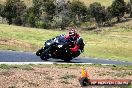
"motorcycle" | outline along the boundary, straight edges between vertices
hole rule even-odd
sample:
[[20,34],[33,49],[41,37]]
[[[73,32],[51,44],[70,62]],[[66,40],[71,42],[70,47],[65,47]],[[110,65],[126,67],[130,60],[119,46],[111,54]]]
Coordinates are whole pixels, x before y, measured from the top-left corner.
[[72,55],[72,54],[70,50],[69,45],[70,42],[66,39],[64,38],[66,37],[59,35],[61,36],[58,36],[54,38],[50,39],[45,42],[44,47],[43,47],[36,52],[37,57],[38,56],[40,56],[41,59],[44,60],[48,60],[50,58],[60,59],[66,61],[64,62],[68,62],[74,58]]

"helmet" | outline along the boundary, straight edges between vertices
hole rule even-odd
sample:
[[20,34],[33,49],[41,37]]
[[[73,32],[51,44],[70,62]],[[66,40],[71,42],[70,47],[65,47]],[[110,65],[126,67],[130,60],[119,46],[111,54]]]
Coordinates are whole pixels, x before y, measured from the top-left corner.
[[72,28],[72,29],[69,30],[69,34],[70,38],[74,38],[73,39],[75,38],[77,33],[76,34],[76,30]]
[[75,34],[77,34],[75,29],[70,29],[69,31],[69,35],[70,37],[75,36],[77,35]]

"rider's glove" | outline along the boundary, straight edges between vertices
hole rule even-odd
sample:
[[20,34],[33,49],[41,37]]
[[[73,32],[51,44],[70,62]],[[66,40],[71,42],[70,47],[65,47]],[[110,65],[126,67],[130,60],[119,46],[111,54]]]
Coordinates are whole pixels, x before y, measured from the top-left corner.
[[70,48],[70,51],[74,52],[78,51],[74,48]]
[[78,46],[76,43],[74,48],[70,48],[71,51],[73,52],[77,52],[79,48],[79,44]]

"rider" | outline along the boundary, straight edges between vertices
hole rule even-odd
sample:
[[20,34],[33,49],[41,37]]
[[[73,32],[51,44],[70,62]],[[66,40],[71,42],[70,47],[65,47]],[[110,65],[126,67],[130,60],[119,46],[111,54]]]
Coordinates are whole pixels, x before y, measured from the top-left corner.
[[70,42],[69,47],[70,45],[70,50],[72,53],[74,58],[75,57],[76,57],[80,55],[83,51],[83,49],[84,45],[83,40],[77,32],[75,28],[71,28],[69,31],[69,35],[65,37],[65,38],[69,40]]

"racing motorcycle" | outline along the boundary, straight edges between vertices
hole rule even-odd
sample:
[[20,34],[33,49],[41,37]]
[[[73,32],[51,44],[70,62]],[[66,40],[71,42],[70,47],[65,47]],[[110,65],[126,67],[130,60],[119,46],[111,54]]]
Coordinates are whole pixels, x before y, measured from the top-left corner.
[[65,39],[64,35],[59,35],[61,36],[58,36],[54,38],[48,40],[44,43],[44,47],[43,47],[36,52],[37,57],[38,56],[40,56],[41,59],[44,60],[48,60],[50,58],[60,59],[65,61],[68,62],[74,58],[72,55],[71,51],[70,50],[69,45],[70,41],[69,41],[66,39]]

